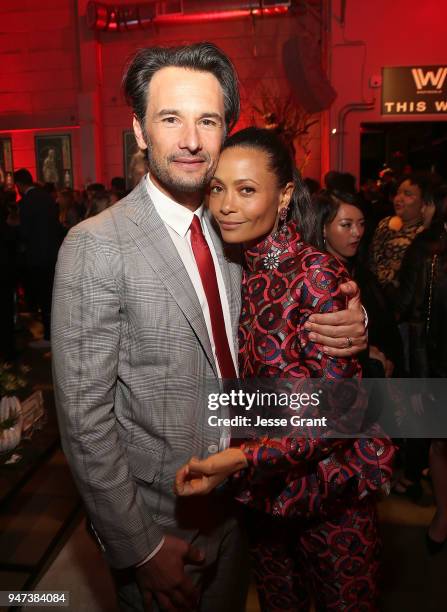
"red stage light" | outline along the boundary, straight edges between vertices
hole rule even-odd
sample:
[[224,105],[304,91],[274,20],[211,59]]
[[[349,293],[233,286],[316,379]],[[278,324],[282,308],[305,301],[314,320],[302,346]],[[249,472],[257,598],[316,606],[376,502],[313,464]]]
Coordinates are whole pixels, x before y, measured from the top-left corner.
[[175,13],[165,14],[156,12],[154,3],[146,5],[118,6],[108,6],[91,0],[87,7],[87,23],[89,28],[106,31],[115,31],[147,28],[154,24],[170,24],[185,23],[210,22],[243,18],[253,16],[257,17],[261,16],[284,15],[289,12],[289,3],[280,6],[226,10],[215,10],[198,13]]
[[[217,11],[203,13],[187,14],[159,15],[152,20],[152,23],[157,24],[193,23],[200,22],[210,22],[243,18],[251,16],[265,16],[286,14],[289,8],[285,7],[266,8],[260,9],[250,9],[227,11]],[[110,31],[112,25],[109,21],[108,28]],[[115,24],[114,25],[113,29],[116,29]]]

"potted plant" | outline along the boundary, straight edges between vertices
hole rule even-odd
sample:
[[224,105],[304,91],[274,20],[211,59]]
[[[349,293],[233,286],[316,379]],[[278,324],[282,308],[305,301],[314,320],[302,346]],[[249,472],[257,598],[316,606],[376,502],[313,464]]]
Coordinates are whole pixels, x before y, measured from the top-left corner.
[[21,367],[18,374],[13,372],[12,367],[8,364],[0,364],[0,454],[9,452],[15,448],[19,443],[21,438],[22,420],[21,404],[18,398],[11,394],[25,387],[27,383],[21,374],[25,374],[29,370],[24,366]]

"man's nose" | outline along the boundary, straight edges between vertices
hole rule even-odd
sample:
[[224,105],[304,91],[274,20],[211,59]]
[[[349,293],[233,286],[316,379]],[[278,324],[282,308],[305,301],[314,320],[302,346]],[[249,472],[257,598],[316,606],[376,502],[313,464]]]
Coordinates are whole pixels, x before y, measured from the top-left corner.
[[179,149],[186,149],[192,153],[199,151],[202,147],[199,130],[195,123],[185,123],[182,129],[181,137],[179,143]]

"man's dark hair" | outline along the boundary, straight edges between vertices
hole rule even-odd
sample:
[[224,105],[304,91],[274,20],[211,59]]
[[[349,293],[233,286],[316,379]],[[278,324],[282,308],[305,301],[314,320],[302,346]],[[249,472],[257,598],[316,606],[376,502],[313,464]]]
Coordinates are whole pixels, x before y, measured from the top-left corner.
[[434,173],[421,171],[423,172],[416,172],[407,176],[402,177],[398,185],[400,186],[403,182],[408,181],[413,185],[419,187],[421,194],[422,202],[432,202],[436,191],[439,187],[441,183],[440,177]]
[[126,185],[125,178],[120,176],[116,176],[118,177],[113,177],[111,180],[111,187],[118,192],[125,192],[126,190]]
[[238,119],[240,111],[240,99],[236,72],[230,59],[214,44],[207,42],[203,42],[186,46],[170,47],[152,47],[139,49],[128,64],[124,74],[122,84],[127,103],[132,107],[134,113],[143,129],[144,129],[148,92],[151,79],[158,70],[167,67],[176,67],[211,73],[218,79],[223,91],[227,133],[233,128]]
[[102,193],[106,191],[106,188],[104,184],[100,183],[91,183],[87,185],[86,190],[87,191],[91,191],[97,193]]
[[20,184],[24,185],[29,186],[33,185],[33,179],[31,173],[27,170],[28,169],[22,168],[16,171],[15,170],[13,177],[14,177],[14,181],[16,184]]
[[303,179],[303,181],[307,188],[311,196],[316,193],[317,193],[321,190],[321,186],[319,182],[316,180],[309,177]]
[[43,185],[43,189],[49,193],[52,194],[54,194],[57,190],[54,182],[45,182]]

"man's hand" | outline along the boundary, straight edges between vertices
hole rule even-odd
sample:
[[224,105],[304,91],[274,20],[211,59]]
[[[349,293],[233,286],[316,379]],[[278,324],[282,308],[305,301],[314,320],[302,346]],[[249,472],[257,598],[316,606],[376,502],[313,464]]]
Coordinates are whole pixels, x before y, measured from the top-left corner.
[[164,544],[154,557],[141,566],[136,568],[136,578],[144,599],[146,609],[151,611],[154,596],[162,609],[167,611],[182,610],[194,610],[198,603],[200,593],[184,570],[184,564],[201,564],[204,560],[203,553],[183,540],[166,534]]
[[237,448],[229,448],[204,460],[200,460],[194,457],[185,465],[177,471],[174,490],[178,496],[204,495],[209,493],[231,475],[247,466],[247,461],[243,452]]
[[354,281],[349,281],[340,285],[340,290],[349,298],[347,309],[332,313],[312,314],[304,326],[310,332],[309,337],[311,341],[320,345],[323,352],[330,356],[339,357],[350,357],[366,349],[367,345],[367,331],[365,327],[365,315],[361,305],[359,288]]

